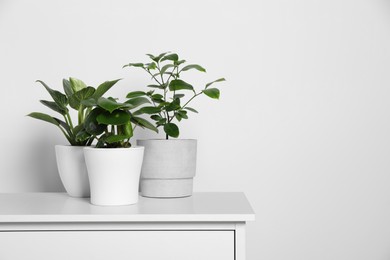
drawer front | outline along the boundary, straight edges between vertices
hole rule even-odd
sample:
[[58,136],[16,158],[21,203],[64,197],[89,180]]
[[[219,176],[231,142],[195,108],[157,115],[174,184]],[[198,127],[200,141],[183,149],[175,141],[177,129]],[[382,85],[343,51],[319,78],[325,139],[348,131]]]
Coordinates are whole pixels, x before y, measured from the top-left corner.
[[206,260],[234,260],[234,231],[227,230],[215,231],[155,231],[149,230],[147,231],[34,231],[0,232],[0,259],[3,260],[70,260],[105,260],[109,259],[122,260]]

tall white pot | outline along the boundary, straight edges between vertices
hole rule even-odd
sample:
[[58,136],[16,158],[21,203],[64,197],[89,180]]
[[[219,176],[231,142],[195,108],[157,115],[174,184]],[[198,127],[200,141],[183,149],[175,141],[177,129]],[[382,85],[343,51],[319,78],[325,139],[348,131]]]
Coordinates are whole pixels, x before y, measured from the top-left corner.
[[142,196],[149,197],[166,198],[191,196],[193,191],[193,179],[196,173],[197,140],[189,139],[175,139],[161,140],[155,139],[153,140],[137,140],[137,145],[144,146],[145,148],[145,153],[141,176],[140,187]]
[[73,197],[90,197],[90,188],[88,176],[84,158],[83,149],[84,147],[79,146],[61,145],[56,145],[55,148],[56,158],[58,170],[61,180],[68,194]]
[[140,175],[142,164],[144,151],[144,147],[118,148],[102,148],[84,147],[84,154],[90,182],[91,194],[91,203],[95,205],[106,206],[114,206],[134,204],[138,202],[138,191]]

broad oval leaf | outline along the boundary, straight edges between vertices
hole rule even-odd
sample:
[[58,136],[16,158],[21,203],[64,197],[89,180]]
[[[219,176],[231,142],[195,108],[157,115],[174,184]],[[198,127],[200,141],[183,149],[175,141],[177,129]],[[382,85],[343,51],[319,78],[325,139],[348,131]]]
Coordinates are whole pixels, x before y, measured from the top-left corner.
[[96,90],[92,96],[92,98],[97,99],[101,97],[112,87],[119,81],[122,79],[115,79],[117,80],[107,81],[106,81],[98,86]]
[[61,107],[55,102],[43,100],[40,100],[41,103],[53,110],[61,114],[61,115],[65,115],[68,111],[68,110],[65,106],[65,109]]
[[157,133],[158,133],[158,129],[151,123],[145,119],[143,118],[134,116],[134,117],[131,118],[131,121],[135,124],[148,129],[153,131]]
[[172,64],[167,64],[163,66],[160,71],[161,74],[163,74],[170,68],[175,66]]
[[97,108],[94,109],[89,113],[84,122],[84,126],[86,131],[90,134],[96,136],[100,135],[101,134],[105,131],[106,127],[106,125],[99,124],[96,119],[100,114],[106,112],[102,109],[97,107]]
[[185,81],[178,79],[174,80],[172,80],[169,85],[169,90],[173,91],[182,90],[194,90],[193,86],[188,83],[185,82]]
[[129,104],[133,107],[131,108],[135,108],[143,104],[149,103],[148,104],[152,103],[146,98],[144,97],[136,97],[126,101],[125,103]]
[[83,100],[87,100],[92,97],[92,96],[95,92],[95,89],[92,87],[86,87],[76,92],[70,97],[69,102],[70,106],[75,109],[78,110],[80,107],[80,105]]
[[75,93],[87,87],[87,85],[81,80],[76,78],[70,77],[69,80],[72,88]]
[[60,125],[59,121],[52,117],[46,114],[38,112],[34,112],[27,115],[27,116],[40,120],[50,123],[54,125],[58,126]]
[[215,99],[219,99],[220,95],[220,93],[219,89],[215,88],[208,88],[210,89],[206,89],[202,91],[203,93],[211,98]]
[[142,108],[138,110],[133,113],[134,115],[149,114],[156,114],[162,111],[161,110],[161,109],[157,107],[149,106],[147,107],[142,107]]
[[126,97],[127,98],[133,98],[143,96],[147,95],[146,94],[146,93],[142,91],[132,91],[134,92],[129,92]]
[[173,53],[172,54],[166,55],[160,60],[163,61],[168,60],[173,61],[178,61],[179,58],[177,54]]
[[169,136],[176,138],[179,136],[179,129],[177,125],[173,123],[168,123],[164,125],[164,132]]
[[74,93],[72,87],[71,89],[71,84],[69,80],[65,79],[63,79],[63,86],[65,93],[66,94],[68,98]]
[[106,143],[110,144],[120,142],[125,140],[129,138],[127,135],[111,135],[107,136],[104,140]]
[[53,99],[55,103],[63,109],[65,109],[68,103],[68,99],[67,99],[66,95],[65,95],[60,92],[56,90],[51,89],[47,84],[40,80],[37,80],[37,82],[41,83],[45,88],[51,96]]
[[195,69],[202,72],[206,72],[206,69],[199,65],[195,64],[190,64],[192,65],[188,65],[182,68],[181,71],[187,71],[191,69]]
[[134,107],[131,104],[127,103],[121,103],[117,102],[112,98],[108,98],[100,97],[97,101],[97,105],[102,108],[112,113],[114,110],[123,108],[124,109],[130,109]]
[[170,111],[172,111],[180,109],[181,105],[180,107],[180,99],[176,99],[170,103],[167,105],[166,105],[164,109],[169,112]]
[[121,125],[125,124],[130,121],[130,114],[122,110],[115,110],[111,113],[107,112],[109,111],[103,111],[105,112],[99,114],[96,118],[96,119],[99,124],[112,125]]
[[93,98],[89,98],[84,100],[83,101],[82,99],[80,103],[85,106],[88,107],[92,107],[97,105],[97,101]]

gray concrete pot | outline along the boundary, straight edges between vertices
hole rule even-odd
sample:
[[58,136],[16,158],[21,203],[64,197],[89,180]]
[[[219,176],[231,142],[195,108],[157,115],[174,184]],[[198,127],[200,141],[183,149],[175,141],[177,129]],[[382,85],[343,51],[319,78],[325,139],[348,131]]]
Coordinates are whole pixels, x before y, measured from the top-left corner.
[[151,140],[137,140],[137,145],[145,147],[143,164],[141,174],[140,187],[141,195],[146,197],[167,198],[192,196],[193,187],[193,179],[196,173],[197,140],[188,139],[171,139],[167,140],[163,139],[153,139]]

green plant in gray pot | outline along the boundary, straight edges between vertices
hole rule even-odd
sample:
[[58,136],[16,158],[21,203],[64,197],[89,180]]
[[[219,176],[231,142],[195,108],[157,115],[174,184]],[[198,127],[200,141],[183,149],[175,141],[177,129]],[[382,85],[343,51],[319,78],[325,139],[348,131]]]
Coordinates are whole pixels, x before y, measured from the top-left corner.
[[[119,80],[107,81],[101,84],[96,88],[88,86],[81,80],[73,78],[63,79],[63,85],[64,93],[50,88],[45,82],[37,80],[48,92],[52,100],[41,100],[40,102],[47,107],[55,112],[58,116],[52,116],[45,113],[35,112],[28,114],[30,117],[47,122],[55,126],[60,130],[67,140],[70,145],[56,145],[55,148],[58,171],[62,182],[68,194],[73,197],[90,197],[90,187],[84,159],[83,147],[91,145],[96,137],[86,132],[85,125],[85,119],[92,110],[88,107],[83,105],[82,102],[88,99],[97,99],[104,95],[110,88],[116,84]],[[77,120],[72,120],[71,113],[72,109],[77,111]]]
[[143,114],[148,114],[155,123],[157,128],[162,128],[165,133],[165,139],[137,140],[137,144],[145,147],[145,153],[140,185],[142,195],[148,197],[159,197],[163,198],[192,196],[193,188],[193,179],[196,173],[197,140],[191,139],[177,139],[180,133],[178,123],[189,118],[189,113],[198,113],[191,105],[193,100],[200,96],[204,95],[214,99],[219,99],[221,91],[212,84],[226,80],[223,77],[208,83],[198,92],[193,85],[183,80],[182,75],[189,70],[196,70],[203,73],[206,72],[205,68],[197,64],[188,64],[175,53],[163,53],[156,56],[155,55],[147,54],[150,59],[147,63],[129,63],[123,67],[135,67],[144,70],[151,78],[153,82],[146,86],[152,90],[145,92],[137,91],[128,93],[127,97],[148,97],[152,101],[152,105],[144,107],[134,112],[134,115]]
[[104,98],[102,97],[97,100],[92,99],[83,101],[82,104],[92,109],[85,121],[85,130],[89,134],[97,137],[97,143],[95,147],[84,147],[84,154],[90,182],[91,192],[91,203],[95,205],[108,206],[128,205],[137,203],[138,199],[138,195],[139,181],[144,151],[144,147],[133,147],[130,142],[134,130],[136,126],[149,129],[157,132],[157,128],[152,124],[146,120],[133,114],[132,110],[137,109],[142,105],[150,102],[145,98],[133,97],[122,104],[113,98]]

